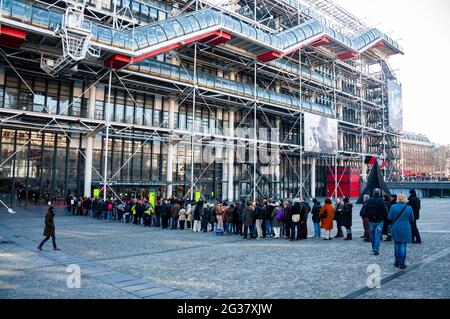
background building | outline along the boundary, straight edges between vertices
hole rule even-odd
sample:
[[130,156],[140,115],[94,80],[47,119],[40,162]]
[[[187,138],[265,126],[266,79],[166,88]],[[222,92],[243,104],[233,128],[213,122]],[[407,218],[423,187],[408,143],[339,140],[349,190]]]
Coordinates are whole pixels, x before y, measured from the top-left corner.
[[402,140],[402,150],[403,168],[403,172],[405,179],[412,179],[430,177],[435,173],[435,163],[434,159],[435,155],[435,145],[426,136],[413,133],[404,133]]
[[[347,11],[330,1],[264,0],[218,2],[213,0],[182,1],[130,0],[39,1],[3,0],[0,41],[0,199],[18,205],[37,198],[64,199],[69,191],[92,197],[106,184],[108,195],[147,196],[150,191],[162,196],[178,195],[193,199],[199,195],[207,198],[240,199],[265,197],[324,196],[327,190],[327,174],[341,167],[357,168],[365,177],[368,168],[362,162],[366,155],[387,159],[386,179],[400,178],[400,133],[402,126],[401,87],[388,64],[389,56],[402,53],[402,48],[385,34],[366,25]],[[210,161],[205,150],[209,147],[219,160]]]

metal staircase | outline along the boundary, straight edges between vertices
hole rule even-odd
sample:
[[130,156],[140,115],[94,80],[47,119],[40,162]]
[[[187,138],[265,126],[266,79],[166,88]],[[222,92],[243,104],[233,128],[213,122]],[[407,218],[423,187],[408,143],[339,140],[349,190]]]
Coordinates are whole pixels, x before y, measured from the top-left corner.
[[63,51],[63,55],[55,60],[41,55],[41,68],[47,73],[52,76],[56,76],[62,73],[72,72],[76,71],[78,63],[85,58],[88,52],[94,56],[100,56],[100,52],[94,48],[91,49],[91,25],[88,23],[84,23],[84,11],[86,4],[86,0],[66,0],[67,7],[64,15],[62,27],[55,33],[61,38]]

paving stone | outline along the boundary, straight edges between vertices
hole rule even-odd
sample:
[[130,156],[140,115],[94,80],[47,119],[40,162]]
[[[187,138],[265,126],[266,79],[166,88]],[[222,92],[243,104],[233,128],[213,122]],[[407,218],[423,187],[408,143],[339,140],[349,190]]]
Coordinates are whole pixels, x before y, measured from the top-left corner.
[[[210,233],[194,233],[188,230],[164,230],[127,224],[111,223],[66,214],[58,211],[55,219],[57,242],[63,250],[57,253],[52,250],[51,244],[47,243],[42,253],[35,248],[42,239],[43,222],[44,216],[41,211],[22,211],[18,209],[15,215],[0,213],[0,234],[15,243],[0,246],[0,298],[39,298],[62,297],[108,298],[108,291],[120,298],[170,298],[188,299],[211,298],[341,298],[366,287],[369,265],[375,264],[380,267],[382,279],[399,272],[394,266],[394,242],[382,242],[380,256],[372,256],[370,245],[359,238],[363,231],[359,213],[360,205],[355,205],[353,216],[353,241],[338,239],[328,241],[309,239],[305,241],[290,242],[285,239],[244,240],[239,236],[227,236],[217,237]],[[407,272],[387,283],[380,289],[361,294],[358,298],[450,298],[449,283],[449,256],[444,254],[438,259]],[[418,226],[423,238],[423,245],[408,245],[407,266],[416,265],[429,257],[438,255],[450,246],[450,200],[423,200],[421,215]],[[82,291],[67,290],[66,279],[68,275],[66,269],[68,264],[80,264],[82,273]],[[308,228],[310,237],[313,229],[309,215]],[[57,271],[56,275],[48,274],[49,270]],[[331,281],[320,281],[325,276]]]

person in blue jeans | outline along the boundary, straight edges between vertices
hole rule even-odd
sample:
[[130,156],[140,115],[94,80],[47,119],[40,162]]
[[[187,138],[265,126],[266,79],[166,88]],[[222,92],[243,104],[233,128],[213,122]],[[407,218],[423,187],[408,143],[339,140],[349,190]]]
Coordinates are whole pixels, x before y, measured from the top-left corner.
[[412,207],[407,205],[408,203],[406,196],[400,194],[397,198],[397,204],[394,204],[391,208],[388,216],[388,220],[392,221],[391,226],[391,234],[394,240],[395,266],[401,269],[405,269],[406,267],[405,263],[406,259],[406,249],[407,243],[412,242],[412,234],[411,225],[414,221],[414,213]]
[[373,193],[373,197],[368,200],[365,205],[365,209],[363,218],[369,218],[370,234],[370,238],[374,255],[379,255],[383,225],[383,221],[385,217],[388,213],[387,207],[385,201],[381,198],[381,189],[374,189]]
[[321,237],[320,218],[320,211],[322,208],[321,202],[316,199],[313,199],[313,207],[311,213],[312,211],[312,219],[314,226],[314,238],[318,239],[319,238]]

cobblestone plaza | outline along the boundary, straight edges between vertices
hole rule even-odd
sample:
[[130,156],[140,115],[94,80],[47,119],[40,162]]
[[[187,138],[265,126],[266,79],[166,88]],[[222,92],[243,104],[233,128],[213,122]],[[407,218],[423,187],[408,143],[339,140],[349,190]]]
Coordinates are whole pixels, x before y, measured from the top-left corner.
[[[276,298],[298,299],[321,298],[409,298],[450,298],[449,264],[450,260],[450,200],[437,200],[423,200],[421,218],[418,223],[423,239],[422,245],[408,245],[407,270],[399,270],[394,267],[393,242],[383,242],[380,256],[372,256],[369,242],[365,243],[359,238],[362,233],[362,225],[359,215],[359,204],[354,208],[354,241],[335,239],[329,242],[310,238],[303,241],[290,242],[285,239],[242,240],[240,236],[215,237],[210,233],[196,233],[186,230],[164,230],[128,224],[111,223],[67,214],[65,210],[58,210],[55,219],[57,242],[62,251],[54,252],[48,244],[41,253],[35,248],[42,238],[45,207],[19,209],[15,215],[0,209],[0,298],[88,298],[114,299],[121,298],[183,299],[188,298]],[[380,265],[381,273],[381,288],[369,290],[367,286],[367,267],[372,264]],[[77,264],[81,270],[81,288],[68,288],[67,281],[68,275],[67,266]],[[308,225],[311,237],[312,225],[309,216]]]

